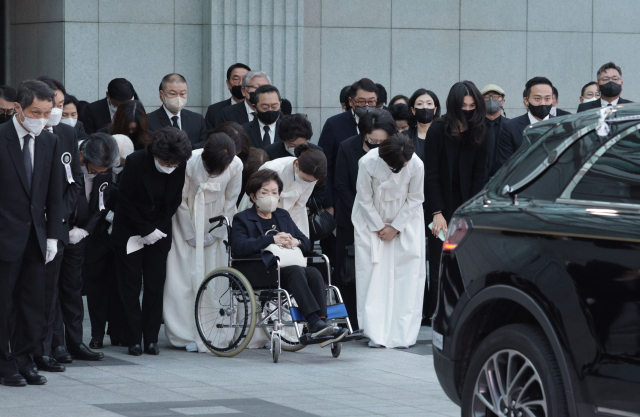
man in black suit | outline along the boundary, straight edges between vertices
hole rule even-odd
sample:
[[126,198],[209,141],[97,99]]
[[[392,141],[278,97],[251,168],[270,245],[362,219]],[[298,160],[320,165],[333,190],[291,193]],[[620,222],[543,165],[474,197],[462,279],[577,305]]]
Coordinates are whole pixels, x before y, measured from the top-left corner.
[[497,172],[500,165],[498,162],[498,139],[505,124],[507,118],[502,115],[505,101],[505,93],[503,89],[497,85],[493,84],[487,84],[481,91],[486,104],[485,131],[485,140],[487,144],[487,158],[486,181]]
[[255,96],[255,92],[260,86],[264,85],[271,84],[271,80],[264,71],[248,71],[242,79],[242,84],[241,88],[244,99],[243,101],[227,107],[222,110],[222,122],[233,121],[243,125],[254,120],[255,110],[253,103],[252,97]]
[[600,99],[580,104],[577,111],[578,112],[610,106],[615,106],[619,104],[631,103],[633,102],[620,97],[622,91],[623,82],[622,77],[621,68],[612,62],[609,62],[600,67],[597,72],[598,88],[601,95]]
[[256,117],[250,122],[246,123],[242,126],[249,137],[250,141],[250,146],[256,148],[264,148],[270,145],[281,141],[278,132],[282,117],[280,109],[281,103],[281,98],[279,90],[275,86],[269,85],[263,85],[256,89],[254,97],[255,101],[254,105],[256,113]]
[[505,121],[505,126],[501,131],[498,140],[498,165],[495,170],[499,169],[518,149],[522,143],[523,133],[526,127],[540,121],[549,119],[552,102],[553,86],[550,80],[544,77],[534,77],[527,82],[523,94],[523,100],[525,107],[529,110],[524,115]]
[[138,100],[138,97],[132,84],[127,80],[123,78],[117,78],[110,81],[108,85],[108,89],[105,98],[98,100],[87,105],[83,113],[81,122],[83,123],[87,134],[93,133],[106,126],[112,122],[118,106],[123,103],[132,100]]
[[549,114],[553,117],[557,117],[572,114],[569,112],[558,108],[558,91],[557,89],[554,85],[552,88],[553,93],[552,98],[552,108]]
[[7,85],[0,85],[0,124],[6,123],[12,119],[14,113],[14,109],[16,98],[16,91],[11,87]]
[[241,103],[244,99],[241,83],[245,74],[252,70],[246,65],[241,63],[237,63],[230,66],[227,71],[226,77],[226,84],[228,89],[231,94],[231,98],[225,99],[219,102],[213,104],[208,107],[205,117],[205,121],[208,129],[213,129],[222,123],[222,110],[225,108],[234,104]]
[[159,95],[163,105],[158,109],[148,114],[149,131],[154,132],[166,126],[171,126],[183,131],[187,134],[192,145],[193,149],[203,148],[206,137],[207,126],[204,119],[200,114],[184,109],[187,102],[187,92],[188,88],[186,80],[182,75],[175,73],[167,75],[163,78],[159,88]]
[[370,79],[364,78],[352,84],[349,91],[349,103],[351,110],[333,116],[327,119],[324,125],[319,139],[318,144],[323,150],[326,156],[328,173],[327,178],[327,189],[323,205],[328,212],[334,215],[334,203],[332,193],[332,185],[334,181],[335,167],[335,162],[339,148],[340,143],[346,139],[358,134],[357,124],[360,116],[376,108],[378,88]]
[[61,172],[57,165],[61,158],[57,136],[43,129],[51,114],[55,93],[43,82],[30,80],[21,83],[18,89],[15,106],[16,114],[11,122],[0,125],[0,139],[3,143],[0,155],[0,219],[0,352],[0,383],[8,386],[41,385],[46,383],[46,378],[36,373],[33,357],[37,346],[41,339],[45,305],[45,264],[54,259],[57,251],[57,241],[63,237],[62,229]]

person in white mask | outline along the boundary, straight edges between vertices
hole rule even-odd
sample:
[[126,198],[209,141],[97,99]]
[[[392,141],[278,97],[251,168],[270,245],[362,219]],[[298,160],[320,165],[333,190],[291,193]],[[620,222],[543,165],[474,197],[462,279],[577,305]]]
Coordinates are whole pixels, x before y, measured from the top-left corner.
[[[310,236],[306,205],[317,183],[323,184],[327,174],[327,164],[325,155],[321,150],[311,149],[308,144],[300,144],[295,149],[295,156],[291,156],[269,161],[262,165],[260,169],[269,169],[277,172],[283,183],[283,187],[278,204],[278,208],[283,208],[288,212],[298,228],[308,237]],[[238,207],[239,212],[245,210],[253,206],[254,202],[247,190]]]
[[62,117],[60,123],[66,124],[75,128],[79,133],[86,134],[83,122],[79,120],[78,111],[79,104],[77,99],[74,95],[65,94],[64,101]]
[[[128,332],[123,336],[129,346],[128,354],[137,356],[143,353],[142,343],[144,338],[144,353],[158,355],[158,335],[162,321],[163,290],[166,276],[167,257],[172,243],[172,218],[182,203],[182,192],[185,181],[186,162],[192,155],[191,145],[186,134],[178,129],[167,126],[153,133],[146,149],[137,151],[128,156],[121,175],[111,237],[115,253],[115,264],[119,290]],[[144,293],[141,307],[139,298],[144,279]]]
[[591,81],[583,86],[581,92],[580,103],[586,103],[598,100],[601,96],[600,92],[598,88],[598,83],[595,81]]
[[226,249],[223,241],[228,240],[227,229],[222,227],[209,232],[212,226],[209,222],[210,218],[223,215],[230,219],[235,215],[237,199],[241,189],[243,164],[237,156],[234,141],[224,133],[213,133],[207,140],[203,149],[195,150],[187,163],[185,183],[182,193],[182,202],[173,219],[172,233],[173,237],[172,247],[167,259],[167,277],[164,288],[163,314],[167,338],[174,347],[185,347],[189,351],[207,352],[208,350],[199,337],[193,316],[193,310],[197,293],[203,280],[208,273],[219,267],[228,266]]
[[193,149],[198,149],[203,147],[206,139],[206,123],[202,115],[186,109],[188,88],[186,79],[182,75],[175,73],[164,76],[159,87],[159,98],[162,103],[160,108],[148,114],[149,131],[153,132],[165,126],[172,126],[185,132],[191,142]]
[[95,132],[112,122],[119,105],[131,100],[139,100],[138,96],[131,82],[123,78],[115,78],[109,82],[105,98],[89,103],[84,111],[83,120],[85,127],[86,133],[90,134]]

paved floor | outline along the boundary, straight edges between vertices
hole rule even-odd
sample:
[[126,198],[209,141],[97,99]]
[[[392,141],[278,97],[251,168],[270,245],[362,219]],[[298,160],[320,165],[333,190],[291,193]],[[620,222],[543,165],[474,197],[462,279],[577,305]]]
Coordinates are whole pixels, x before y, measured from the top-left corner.
[[[279,363],[273,364],[268,349],[246,350],[234,358],[221,358],[208,354],[189,353],[181,349],[171,348],[161,330],[160,356],[127,356],[125,348],[107,346],[103,350],[107,358],[99,362],[75,362],[63,373],[43,373],[49,381],[45,386],[20,388],[0,387],[0,417],[37,416],[145,417],[150,416],[309,416],[357,416],[374,415],[397,416],[460,416],[460,409],[448,399],[439,386],[433,367],[431,352],[430,329],[424,327],[416,346],[408,350],[367,348],[365,341],[345,343],[338,359],[333,358],[329,349],[310,346],[296,353],[282,352]],[[85,336],[88,344],[89,325],[85,314]]]

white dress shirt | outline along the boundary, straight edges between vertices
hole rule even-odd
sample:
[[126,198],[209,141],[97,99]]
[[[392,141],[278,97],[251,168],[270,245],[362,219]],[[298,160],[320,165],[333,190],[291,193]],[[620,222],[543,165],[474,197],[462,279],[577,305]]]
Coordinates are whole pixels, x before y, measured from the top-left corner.
[[258,119],[260,130],[260,134],[262,139],[263,138],[265,133],[264,128],[266,126],[269,128],[269,133],[271,144],[275,143],[274,142],[275,137],[276,125],[277,121],[270,125],[265,125]]
[[181,112],[179,112],[175,115],[172,113],[163,105],[163,109],[164,109],[166,113],[169,118],[170,124],[170,126],[174,126],[173,125],[172,117],[177,116],[178,118],[177,123],[179,127],[180,130],[182,130],[181,125]]
[[255,116],[254,115],[255,110],[253,110],[247,102],[246,100],[243,100],[248,116],[249,122],[252,122]]
[[359,121],[359,117],[355,112],[353,108],[351,110],[353,118],[354,117],[356,125],[356,129],[358,134],[360,133],[359,130],[358,125]]
[[609,104],[613,105],[611,106],[616,106],[618,104],[619,98],[620,97],[618,97],[610,103],[606,101],[605,100],[601,98],[601,107],[605,107],[609,106]]
[[93,186],[93,183],[95,178],[96,177],[84,175],[85,189],[85,194],[88,202],[90,202],[90,198]]
[[[538,122],[540,122],[529,112],[528,111],[528,115],[530,122],[530,124],[534,124]],[[550,119],[548,114],[544,119],[540,120],[542,121]]]
[[22,151],[24,144],[24,136],[29,135],[31,136],[32,140],[29,141],[29,149],[31,158],[32,172],[34,167],[34,157],[35,141],[35,137],[29,132],[21,126],[17,119],[18,115],[16,114],[13,118],[13,122],[19,138],[20,147]]

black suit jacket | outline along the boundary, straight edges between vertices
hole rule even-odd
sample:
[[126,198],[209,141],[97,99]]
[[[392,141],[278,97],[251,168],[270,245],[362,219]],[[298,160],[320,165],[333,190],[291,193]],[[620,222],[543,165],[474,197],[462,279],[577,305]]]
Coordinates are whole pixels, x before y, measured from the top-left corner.
[[[446,131],[444,121],[438,121],[433,123],[427,132],[425,142],[425,198],[425,208],[427,215],[427,219],[431,219],[431,214],[440,210],[448,223],[453,213],[459,207],[452,207],[453,197],[453,188],[452,184],[453,170],[458,168],[460,176],[460,191],[463,201],[467,201],[481,190],[484,186],[486,163],[486,142],[477,148],[465,142],[462,146],[459,161],[454,161],[454,155],[452,142],[457,139],[452,138]],[[429,225],[430,220],[424,222]]]
[[[72,127],[64,124],[60,124],[53,127],[53,132],[58,138],[58,142],[61,154],[61,159],[57,161],[56,166],[61,172],[61,187],[62,193],[63,223],[62,230],[64,234],[62,240],[65,245],[69,245],[69,222],[72,215],[75,211],[78,198],[84,190],[82,185],[83,175],[80,164],[80,158],[78,148],[78,132]],[[67,178],[66,169],[62,162],[62,158],[67,154],[71,157],[70,166],[74,182],[69,183]]]
[[338,226],[346,229],[353,230],[353,225],[351,219],[351,215],[356,193],[356,187],[358,171],[358,160],[366,154],[363,148],[362,137],[358,134],[344,141],[340,144],[335,166],[335,174],[333,186],[333,195],[335,207],[336,221]]
[[106,210],[102,211],[92,233],[86,238],[84,258],[84,263],[87,264],[98,261],[110,251],[114,249],[111,240],[111,236],[108,232],[111,223],[105,219],[109,211],[115,212],[118,201],[118,194],[119,180],[122,176],[121,174],[117,176],[116,182],[113,182],[113,174],[109,179],[110,183],[107,192],[108,196],[105,202]]
[[84,112],[83,118],[81,121],[84,125],[85,131],[88,135],[96,132],[96,131],[112,122],[107,99],[106,97],[102,99],[88,104]]
[[205,117],[205,121],[208,129],[213,129],[219,125],[223,123],[222,114],[223,109],[230,106],[235,103],[232,99],[229,98],[213,104],[208,107]]
[[[601,108],[602,106],[602,99],[598,99],[590,102],[580,104],[577,110],[577,112],[581,112],[597,108]],[[633,103],[632,101],[624,99],[620,97],[617,104],[620,104]]]
[[45,130],[34,140],[34,158],[31,190],[29,188],[19,138],[13,122],[8,122],[0,125],[0,261],[11,262],[16,261],[23,253],[27,245],[31,228],[35,229],[42,255],[46,257],[46,239],[63,239],[62,224],[63,216],[61,182],[61,171],[58,167],[61,155],[57,136]]
[[558,117],[566,115],[570,115],[572,113],[559,108],[556,108],[556,117]]
[[[188,134],[193,149],[203,148],[206,138],[206,133],[207,127],[204,119],[200,114],[184,109],[180,113],[180,118],[181,130]],[[149,129],[150,133],[160,129],[166,126],[171,126],[171,121],[163,107],[160,108],[148,114]]]
[[324,204],[325,207],[334,207],[334,201],[332,193],[332,189],[334,181],[335,169],[335,165],[340,143],[345,140],[359,133],[351,110],[333,116],[327,119],[324,125],[319,139],[318,144],[323,150],[327,159],[327,167],[328,171],[327,180],[327,191],[325,195]]
[[234,104],[230,106],[225,107],[222,111],[222,122],[233,121],[243,125],[249,122],[249,118],[246,109],[244,99],[242,102]]
[[[70,225],[86,230],[89,234],[93,234],[95,228],[101,217],[106,213],[107,201],[109,197],[109,188],[112,176],[111,169],[97,175],[93,178],[93,184],[89,200],[87,200],[85,190],[85,180],[83,175],[81,182],[82,191],[77,200],[76,210],[70,220]],[[104,210],[100,209],[99,201],[100,189],[103,189],[103,198]]]
[[[168,236],[160,240],[155,245],[163,246],[167,251],[171,248],[172,228],[172,218],[182,201],[182,191],[185,179],[186,163],[181,164],[170,174],[160,173],[155,166],[154,157],[145,150],[140,150],[133,153],[126,158],[125,167],[121,174],[120,185],[118,192],[118,202],[115,212],[112,233],[112,243],[117,246],[126,246],[128,239],[132,236],[147,236],[157,228]],[[154,183],[167,180],[164,189],[164,207],[154,207],[152,192]]]
[[[254,117],[253,121],[241,125],[249,137],[250,141],[250,146],[256,148],[265,148],[262,143],[262,138],[260,130],[260,125],[257,117]],[[276,122],[275,131],[275,137],[273,140],[272,145],[276,144],[282,141],[278,134],[281,121],[282,117]],[[274,133],[270,132],[270,136]],[[291,156],[289,153],[287,156]]]
[[[260,251],[274,242],[274,234],[265,235],[255,205],[235,215],[232,222],[231,239],[231,244],[232,254],[237,257],[245,257],[260,253]],[[273,215],[276,221],[278,231],[291,234],[295,238],[299,239],[301,243],[300,248],[303,253],[311,250],[311,242],[298,228],[287,211],[283,209],[277,208]]]
[[487,144],[487,163],[485,175],[485,183],[497,172],[502,165],[500,156],[499,143],[502,132],[505,128],[506,122],[510,120],[501,114],[496,120],[499,126],[497,134],[495,138],[495,142],[493,145],[493,151],[489,149],[490,143],[488,139],[489,131],[489,119],[485,118],[485,141]]
[[498,157],[496,170],[500,168],[518,149],[521,145],[524,131],[526,127],[530,125],[530,120],[527,112],[525,114],[515,118],[506,120],[502,124],[501,131],[498,137]]

